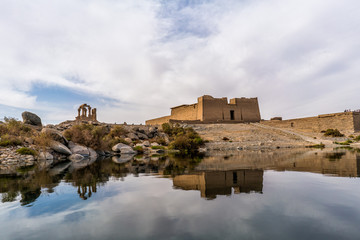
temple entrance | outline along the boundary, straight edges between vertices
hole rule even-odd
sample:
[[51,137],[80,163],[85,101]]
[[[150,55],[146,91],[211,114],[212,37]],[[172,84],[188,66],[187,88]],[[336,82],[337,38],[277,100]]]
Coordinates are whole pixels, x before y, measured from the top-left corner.
[[237,184],[238,179],[237,178],[237,172],[233,172],[233,184]]
[[230,110],[230,118],[231,120],[235,120],[234,110]]

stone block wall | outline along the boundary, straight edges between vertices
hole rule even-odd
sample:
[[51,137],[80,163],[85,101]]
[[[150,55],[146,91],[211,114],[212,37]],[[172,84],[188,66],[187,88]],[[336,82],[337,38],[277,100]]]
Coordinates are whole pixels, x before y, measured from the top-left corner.
[[193,104],[189,105],[185,105],[177,107],[172,108],[171,111],[171,119],[176,120],[197,120],[198,108],[198,104]]
[[207,121],[209,122],[225,120],[230,120],[230,112],[226,115],[227,111],[225,112],[224,113],[224,108],[226,108],[228,104],[227,102],[227,98],[215,98],[206,95],[201,97],[202,107],[203,110],[202,115],[202,121],[206,122]]
[[172,116],[166,116],[162,117],[154,119],[148,120],[145,122],[147,126],[148,125],[162,125],[164,123],[168,123],[171,117]]
[[360,118],[359,113],[347,112],[340,113],[328,114],[320,115],[316,117],[301,118],[297,119],[283,120],[277,120],[263,121],[260,123],[267,125],[275,127],[292,129],[297,130],[304,132],[320,132],[331,128],[333,129],[337,129],[341,132],[347,133],[351,132],[360,131]]
[[259,122],[261,118],[259,109],[258,100],[257,98],[235,98],[237,109],[240,110],[240,114],[237,110],[238,117],[241,113],[242,120],[245,122]]

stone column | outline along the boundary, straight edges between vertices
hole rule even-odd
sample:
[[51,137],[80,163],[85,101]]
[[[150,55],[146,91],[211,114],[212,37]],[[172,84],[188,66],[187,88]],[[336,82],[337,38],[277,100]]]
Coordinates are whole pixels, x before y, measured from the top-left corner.
[[92,112],[91,113],[91,108],[88,104],[87,108],[88,106],[88,117],[91,118]]

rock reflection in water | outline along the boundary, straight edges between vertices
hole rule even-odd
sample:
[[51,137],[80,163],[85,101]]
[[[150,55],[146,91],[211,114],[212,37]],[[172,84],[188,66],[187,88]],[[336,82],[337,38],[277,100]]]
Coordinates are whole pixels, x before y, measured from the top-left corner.
[[174,188],[185,190],[199,190],[201,198],[214,199],[219,195],[228,195],[242,193],[261,193],[266,191],[263,187],[263,181],[264,171],[269,169],[279,171],[298,171],[319,173],[345,177],[355,177],[360,176],[360,154],[355,151],[339,150],[295,150],[283,151],[263,152],[241,152],[213,153],[203,159],[198,157],[189,159],[180,157],[168,156],[133,156],[125,158],[107,159],[99,159],[94,162],[63,162],[48,170],[33,168],[11,175],[0,175],[0,192],[2,196],[2,202],[20,201],[21,205],[29,206],[43,193],[47,194],[52,193],[62,180],[73,186],[81,199],[86,200],[90,198],[104,185],[111,179],[124,181],[128,173],[136,176],[153,174],[172,179]]

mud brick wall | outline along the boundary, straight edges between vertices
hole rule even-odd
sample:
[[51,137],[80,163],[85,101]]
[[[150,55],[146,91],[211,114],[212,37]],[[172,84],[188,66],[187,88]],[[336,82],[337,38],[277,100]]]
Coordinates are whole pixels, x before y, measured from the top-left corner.
[[347,112],[340,113],[328,114],[320,115],[316,117],[301,118],[297,119],[283,120],[282,121],[278,120],[263,121],[260,123],[267,125],[275,127],[293,129],[305,132],[320,132],[324,130],[332,128],[333,129],[337,129],[341,132],[349,132],[360,131],[360,117],[359,113]]
[[171,119],[176,120],[197,120],[198,106],[198,104],[193,104],[191,105],[187,105],[176,107],[171,109]]
[[170,118],[170,116],[165,116],[163,117],[162,117],[154,119],[148,120],[146,121],[146,125],[161,125],[161,124],[169,122]]

